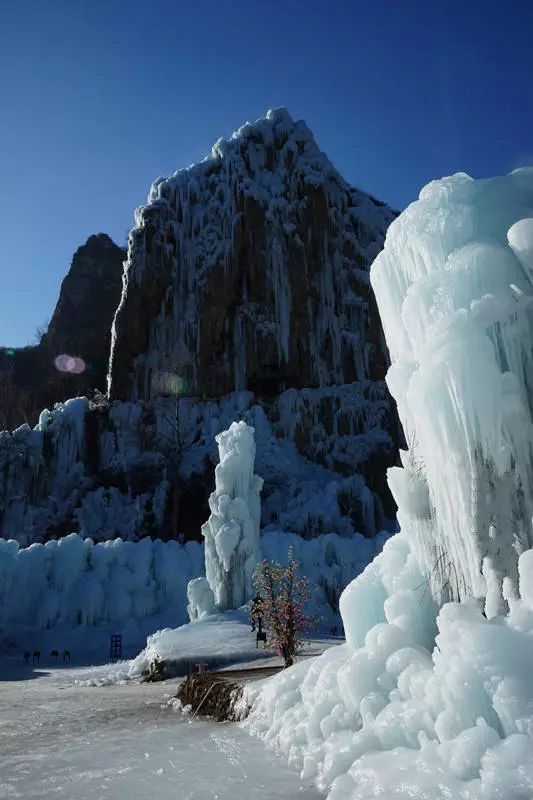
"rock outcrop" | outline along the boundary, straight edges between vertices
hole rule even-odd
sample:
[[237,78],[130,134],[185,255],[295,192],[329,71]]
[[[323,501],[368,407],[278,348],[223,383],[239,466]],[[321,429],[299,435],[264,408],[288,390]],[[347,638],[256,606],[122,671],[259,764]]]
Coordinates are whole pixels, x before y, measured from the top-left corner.
[[274,397],[289,387],[321,387],[384,377],[386,358],[380,325],[369,282],[369,265],[382,247],[386,228],[395,215],[386,205],[349,186],[319,149],[304,121],[294,122],[286,110],[278,110],[252,125],[244,125],[229,141],[219,140],[205,161],[154,183],[147,205],[137,210],[136,225],[131,233],[122,299],[115,320],[109,383],[111,398],[125,400],[148,399],[166,392],[178,379],[192,393],[217,397],[248,388],[260,399]]
[[[21,348],[0,350],[0,429],[12,429],[26,422],[34,425],[42,409],[78,394],[85,394],[95,389],[105,391],[109,357],[111,324],[121,295],[123,263],[127,253],[104,234],[92,235],[74,254],[70,269],[62,284],[58,301],[46,331],[37,345]],[[61,355],[81,359],[75,372],[57,369],[55,361]]]

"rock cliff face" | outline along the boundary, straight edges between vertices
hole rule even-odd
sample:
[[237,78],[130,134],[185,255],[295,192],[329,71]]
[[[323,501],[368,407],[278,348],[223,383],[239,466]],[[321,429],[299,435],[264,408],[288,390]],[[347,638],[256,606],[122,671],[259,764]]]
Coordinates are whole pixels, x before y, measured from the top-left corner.
[[[26,422],[34,425],[42,409],[77,394],[84,394],[93,389],[105,390],[110,344],[110,327],[121,295],[123,263],[127,253],[104,234],[92,235],[74,254],[70,269],[62,284],[58,301],[50,322],[38,345],[10,350],[0,350],[0,429],[12,429]],[[60,354],[82,358],[85,368],[79,373],[57,370],[55,360]]]
[[[240,418],[255,427],[257,447],[256,471],[264,478],[261,527],[293,531],[308,537],[331,531],[375,535],[396,512],[385,480],[386,468],[396,462],[400,432],[395,407],[383,381],[388,358],[369,280],[370,263],[383,246],[385,231],[394,214],[387,206],[346,184],[317,146],[304,122],[294,122],[286,111],[278,109],[253,125],[245,125],[228,141],[219,141],[204,161],[152,186],[147,205],[137,210],[124,270],[122,295],[114,318],[108,378],[109,400],[76,401],[41,415],[38,426],[0,435],[0,535],[17,537],[23,543],[46,540],[74,531],[97,540],[119,536],[198,537],[209,512],[206,501],[214,485],[215,435]],[[70,283],[67,277],[58,306],[42,345],[101,363],[95,355],[105,350],[105,337],[96,330],[90,349],[71,320],[78,320],[83,284],[99,306],[103,283]],[[82,328],[96,328],[89,308]],[[108,284],[110,302],[116,287],[114,273]]]
[[206,160],[153,184],[147,205],[137,210],[135,228],[131,231],[122,299],[115,320],[109,381],[111,397],[124,400],[146,399],[162,393],[177,379],[192,393],[218,397],[234,390],[251,389],[259,398],[275,396],[288,387],[319,387],[384,377],[386,360],[381,330],[369,282],[369,265],[382,246],[386,228],[395,215],[387,206],[348,186],[316,144],[304,121],[294,122],[285,110],[270,111],[265,119],[239,129],[229,141],[219,140]]

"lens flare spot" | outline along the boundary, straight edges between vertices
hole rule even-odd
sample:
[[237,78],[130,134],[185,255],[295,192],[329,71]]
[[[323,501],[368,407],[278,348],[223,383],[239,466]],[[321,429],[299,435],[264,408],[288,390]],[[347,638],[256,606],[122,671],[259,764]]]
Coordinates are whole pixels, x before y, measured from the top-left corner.
[[64,373],[75,374],[80,374],[84,372],[86,368],[86,365],[83,359],[79,357],[66,354],[61,354],[55,358],[54,363],[57,370]]
[[183,394],[187,392],[188,385],[186,379],[176,374],[165,372],[163,372],[153,377],[153,389],[158,393],[165,395],[171,395],[175,396]]

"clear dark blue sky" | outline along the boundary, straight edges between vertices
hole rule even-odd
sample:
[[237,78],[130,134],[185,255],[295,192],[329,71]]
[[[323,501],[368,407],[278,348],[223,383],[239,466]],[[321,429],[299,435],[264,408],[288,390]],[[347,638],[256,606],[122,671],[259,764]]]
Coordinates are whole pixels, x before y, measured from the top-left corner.
[[426,181],[462,169],[477,177],[505,172],[533,160],[533,2],[479,0],[107,0],[3,0],[0,17],[0,345],[23,345],[32,340],[36,327],[50,316],[74,250],[92,233],[104,231],[123,244],[135,207],[145,200],[151,180],[204,157],[215,140],[275,106],[286,105],[293,116],[305,118],[319,142],[345,178],[400,209],[412,200]]

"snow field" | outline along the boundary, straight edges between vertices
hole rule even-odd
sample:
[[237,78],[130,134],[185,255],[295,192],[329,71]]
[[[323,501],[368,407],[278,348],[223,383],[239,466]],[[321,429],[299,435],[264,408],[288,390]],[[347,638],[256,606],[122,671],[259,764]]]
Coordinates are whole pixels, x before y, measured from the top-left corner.
[[168,703],[176,688],[176,683],[154,684],[128,683],[110,688],[84,685],[87,670],[60,671],[52,669],[48,675],[36,675],[33,680],[10,680],[0,683],[0,725],[2,744],[0,751],[0,798],[32,800],[125,800],[212,800],[215,796],[220,800],[318,800],[319,794],[276,757],[234,725],[222,725],[185,717],[172,710]]

